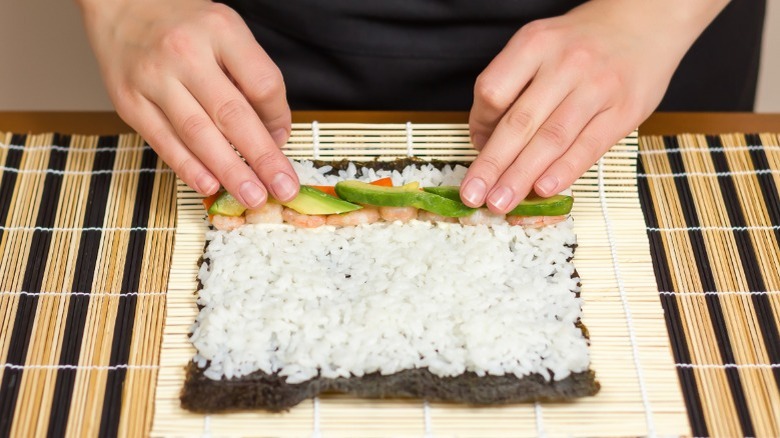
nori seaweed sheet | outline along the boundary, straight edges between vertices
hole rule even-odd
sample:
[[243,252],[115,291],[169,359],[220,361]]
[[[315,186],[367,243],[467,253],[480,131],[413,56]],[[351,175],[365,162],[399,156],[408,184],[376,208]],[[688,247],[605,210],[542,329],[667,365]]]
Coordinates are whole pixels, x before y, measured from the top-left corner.
[[271,411],[286,410],[309,398],[328,393],[346,393],[363,398],[412,398],[479,405],[492,405],[536,401],[563,401],[596,394],[600,387],[592,370],[573,374],[559,381],[547,380],[538,373],[519,378],[512,375],[497,376],[487,375],[481,377],[471,372],[452,377],[439,377],[424,369],[411,369],[388,375],[373,373],[358,377],[327,379],[318,377],[299,384],[288,384],[285,377],[258,371],[244,377],[215,381],[204,376],[202,370],[193,361],[187,368],[186,383],[181,394],[182,407],[194,412],[209,413],[262,408]]
[[[540,401],[570,401],[577,398],[595,395],[601,388],[592,370],[572,374],[561,380],[548,379],[537,373],[518,378],[513,375],[495,376],[491,375],[481,376],[471,372],[452,377],[440,377],[424,369],[411,369],[388,375],[373,373],[358,377],[332,379],[317,377],[298,384],[287,384],[284,376],[257,371],[239,378],[213,380],[206,377],[196,363],[190,362],[186,368],[185,383],[180,395],[181,406],[190,411],[200,413],[211,413],[263,409],[275,412],[287,410],[305,400],[322,394],[343,393],[363,398],[417,398],[431,401],[461,403],[472,405],[494,405]],[[413,158],[403,158],[392,161],[380,161],[360,162],[345,160],[335,162],[314,160],[315,167],[330,165],[334,169],[327,173],[335,173],[353,163],[358,167],[399,171],[411,164],[433,164],[438,170],[447,165],[459,165],[468,166],[469,162],[456,162],[430,161]],[[582,331],[585,338],[589,339],[587,327],[578,320],[576,324]],[[198,279],[198,291],[203,287]],[[575,269],[573,277],[579,277]]]

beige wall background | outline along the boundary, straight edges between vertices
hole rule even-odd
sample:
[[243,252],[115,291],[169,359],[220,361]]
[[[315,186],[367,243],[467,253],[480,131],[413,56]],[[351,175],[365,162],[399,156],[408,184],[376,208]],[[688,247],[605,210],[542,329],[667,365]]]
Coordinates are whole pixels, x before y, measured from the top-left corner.
[[[78,10],[72,0],[2,0],[0,7],[0,110],[110,110],[112,106],[103,88],[96,63],[92,56],[82,27]],[[769,0],[762,61],[756,106],[757,112],[780,112],[780,31],[780,0]]]

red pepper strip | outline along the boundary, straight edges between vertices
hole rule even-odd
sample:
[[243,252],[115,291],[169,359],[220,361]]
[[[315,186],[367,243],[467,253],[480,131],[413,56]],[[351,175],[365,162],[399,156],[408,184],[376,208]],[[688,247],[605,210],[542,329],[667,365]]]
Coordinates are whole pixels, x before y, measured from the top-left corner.
[[315,186],[311,186],[311,187],[316,189],[329,195],[336,197],[338,197],[335,190],[335,186],[323,186],[313,185]]
[[207,212],[216,200],[223,193],[219,191],[218,192],[214,194],[203,199],[202,202],[206,210]]

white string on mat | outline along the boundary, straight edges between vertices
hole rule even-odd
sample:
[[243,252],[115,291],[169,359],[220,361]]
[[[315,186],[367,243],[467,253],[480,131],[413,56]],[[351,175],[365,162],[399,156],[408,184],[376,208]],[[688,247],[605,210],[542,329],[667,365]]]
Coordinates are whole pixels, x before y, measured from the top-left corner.
[[630,343],[632,349],[633,361],[636,369],[641,398],[644,406],[647,425],[647,435],[652,437],[656,436],[652,410],[650,405],[639,356],[632,315],[626,294],[617,254],[617,249],[613,233],[612,225],[608,211],[607,200],[605,188],[604,167],[604,157],[598,160],[598,188],[600,204],[606,227],[608,241],[610,248],[613,266],[620,296],[626,319]]
[[64,232],[81,231],[128,231],[132,232],[139,231],[176,231],[176,227],[103,227],[105,228],[97,227],[42,227],[16,226],[10,227],[0,226],[0,230],[7,231],[34,231],[51,232],[60,231]]
[[749,226],[740,226],[736,227],[720,226],[689,227],[673,227],[665,228],[647,227],[648,232],[667,232],[700,231],[771,231],[780,230],[780,225],[763,226],[755,225]]
[[205,438],[210,438],[211,436],[211,420],[210,415],[206,415],[204,416],[203,427],[203,432],[202,437]]
[[776,363],[764,364],[737,364],[733,363],[721,364],[694,364],[678,363],[674,365],[679,368],[704,369],[718,369],[731,368],[760,369],[773,369],[780,368],[780,364]]
[[43,174],[66,175],[84,175],[107,174],[125,174],[148,173],[173,173],[173,169],[165,168],[160,169],[152,168],[130,169],[119,169],[115,170],[111,169],[80,171],[67,171],[48,169],[20,169],[2,166],[0,167],[0,171],[21,174]]
[[542,438],[546,437],[546,434],[544,426],[544,422],[541,403],[535,402],[534,410],[535,412],[536,425],[537,437]]
[[320,423],[320,402],[318,397],[313,397],[313,425],[312,438],[321,438]]
[[8,363],[0,364],[0,368],[4,368],[20,370],[36,369],[47,370],[59,370],[63,369],[74,370],[116,370],[123,369],[132,370],[136,369],[143,370],[155,370],[161,367],[158,365],[139,365],[123,364],[111,366],[105,365],[26,365],[12,364]]
[[124,293],[114,292],[94,292],[90,293],[84,292],[38,292],[16,291],[0,291],[0,296],[22,296],[20,295],[29,296],[85,296],[102,297],[106,296],[111,297],[118,296],[116,297],[133,296],[163,296],[167,294],[166,292],[128,292]]
[[319,159],[320,153],[320,139],[319,124],[316,120],[311,122],[311,126],[313,141],[313,159]]
[[91,148],[71,147],[67,147],[55,145],[45,146],[34,146],[12,145],[7,145],[0,142],[0,149],[31,151],[57,151],[73,153],[83,153],[106,152],[115,151],[119,152],[130,151],[142,151],[152,149],[148,146],[114,147],[101,147]]
[[746,146],[720,147],[697,148],[699,147],[674,148],[666,149],[639,150],[639,155],[643,155],[647,156],[652,155],[664,155],[674,153],[700,153],[721,152],[744,151],[756,151],[760,150],[773,151],[780,151],[780,146],[769,146],[750,145]]
[[660,291],[658,294],[668,296],[718,296],[722,295],[726,296],[730,295],[737,296],[769,295],[776,295],[780,294],[780,290],[771,290],[767,291],[715,291],[693,292],[667,291]]
[[414,155],[413,144],[414,140],[413,135],[413,127],[411,121],[406,121],[406,134],[407,156],[412,158]]
[[722,172],[694,172],[672,173],[659,173],[655,174],[637,173],[638,178],[656,179],[663,178],[699,177],[713,177],[736,176],[758,175],[771,174],[776,174],[780,175],[780,169],[760,169],[758,170],[730,171]]
[[424,438],[432,438],[433,436],[431,422],[431,417],[430,408],[429,404],[427,400],[423,400],[423,409],[424,431]]

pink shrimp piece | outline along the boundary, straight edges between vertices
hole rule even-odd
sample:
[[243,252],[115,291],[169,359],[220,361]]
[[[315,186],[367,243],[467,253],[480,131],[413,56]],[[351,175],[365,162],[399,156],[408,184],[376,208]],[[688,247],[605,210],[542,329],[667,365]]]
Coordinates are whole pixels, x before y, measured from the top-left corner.
[[479,208],[471,214],[471,215],[459,218],[459,222],[464,225],[499,225],[505,223],[505,215],[501,214],[495,214],[491,212],[486,208]]
[[281,224],[283,221],[282,212],[284,207],[276,202],[269,201],[264,205],[257,209],[249,209],[245,211],[246,222],[250,224],[260,224],[264,223],[269,224]]
[[246,220],[243,216],[233,216],[213,215],[211,219],[212,224],[217,230],[224,231],[231,231],[245,224]]
[[292,209],[288,208],[284,208],[281,213],[284,221],[285,222],[300,228],[315,228],[324,225],[326,221],[326,217],[323,215],[308,215],[299,213]]
[[424,210],[420,210],[418,213],[418,220],[423,221],[427,221],[436,223],[437,222],[454,223],[458,223],[458,218],[444,216]]
[[379,213],[382,219],[390,222],[395,221],[408,222],[418,217],[418,209],[414,207],[379,207]]
[[342,214],[336,214],[327,216],[327,224],[335,226],[354,226],[364,224],[370,224],[378,221],[380,217],[378,209],[373,207],[363,207],[362,209]]
[[526,227],[531,228],[538,228],[556,224],[565,220],[567,216],[507,216],[506,220],[509,225]]

